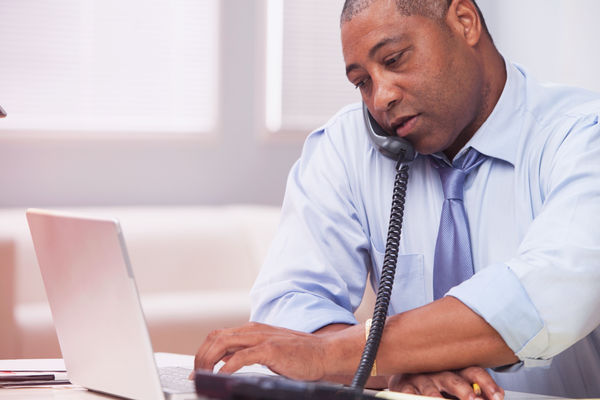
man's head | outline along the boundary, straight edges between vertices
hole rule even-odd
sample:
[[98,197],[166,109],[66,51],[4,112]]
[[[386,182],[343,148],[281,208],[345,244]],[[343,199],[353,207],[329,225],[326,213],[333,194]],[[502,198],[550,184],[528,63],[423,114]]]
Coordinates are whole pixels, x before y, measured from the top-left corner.
[[418,152],[426,154],[443,150],[452,158],[485,120],[493,108],[503,88],[505,73],[503,61],[489,37],[479,10],[472,0],[347,0],[341,18],[342,44],[348,79],[360,89],[363,99],[376,120],[387,130],[410,140]]

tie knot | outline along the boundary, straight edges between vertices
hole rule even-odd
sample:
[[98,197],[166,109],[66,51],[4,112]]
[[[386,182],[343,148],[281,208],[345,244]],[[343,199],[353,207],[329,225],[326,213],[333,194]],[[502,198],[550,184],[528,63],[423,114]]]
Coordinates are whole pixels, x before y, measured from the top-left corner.
[[481,164],[487,157],[476,151],[475,149],[471,148],[466,154],[466,155],[455,161],[451,167],[442,161],[435,158],[432,158],[440,176],[444,195],[446,200],[454,199],[459,200],[463,200],[463,190],[465,179],[469,172]]
[[464,170],[450,167],[449,166],[444,168],[439,168],[438,171],[440,176],[445,199],[449,200],[450,199],[463,200],[463,192],[464,182],[467,175]]

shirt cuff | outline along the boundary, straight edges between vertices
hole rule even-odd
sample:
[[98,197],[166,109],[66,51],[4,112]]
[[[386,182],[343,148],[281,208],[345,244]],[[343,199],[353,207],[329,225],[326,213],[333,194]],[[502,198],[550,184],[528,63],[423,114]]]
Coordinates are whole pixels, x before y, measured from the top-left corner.
[[[506,343],[515,353],[525,367],[547,365],[551,362],[538,356],[548,347],[548,331],[531,300],[514,272],[506,264],[494,264],[478,272],[466,281],[451,289],[447,294],[458,299],[483,318],[499,333]],[[518,366],[522,363],[517,363],[511,370]]]
[[325,326],[337,323],[353,325],[357,323],[356,319],[353,313],[336,304],[330,300],[320,296],[311,293],[297,292],[291,292],[253,311],[250,320],[267,324],[304,332],[313,332]]

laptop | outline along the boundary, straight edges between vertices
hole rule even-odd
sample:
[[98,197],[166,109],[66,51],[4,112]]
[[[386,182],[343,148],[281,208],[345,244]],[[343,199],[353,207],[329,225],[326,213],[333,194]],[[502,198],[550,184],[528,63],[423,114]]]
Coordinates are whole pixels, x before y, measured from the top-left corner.
[[87,217],[30,208],[26,214],[68,376],[71,382],[91,390],[127,398],[156,400],[171,399],[197,399],[194,382],[187,379],[192,370],[183,368],[173,368],[160,372],[157,366],[121,228],[117,220]]
[[126,398],[147,400],[213,398],[226,399],[294,400],[299,399],[337,399],[342,400],[375,399],[375,395],[338,384],[322,382],[301,382],[277,376],[263,366],[245,367],[233,375],[196,371],[194,381],[187,379],[193,370],[179,367],[156,368],[157,366],[120,224],[116,219],[98,218],[30,208],[26,214],[54,323],[69,379],[73,383],[94,391]]

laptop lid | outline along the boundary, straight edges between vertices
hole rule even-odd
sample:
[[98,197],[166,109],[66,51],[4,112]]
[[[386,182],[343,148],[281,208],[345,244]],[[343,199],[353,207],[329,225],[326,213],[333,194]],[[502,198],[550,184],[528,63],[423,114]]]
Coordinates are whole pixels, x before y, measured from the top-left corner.
[[150,341],[133,274],[118,221],[109,219],[84,217],[43,210],[29,209],[26,214],[61,349],[70,380],[74,383],[93,390],[129,398],[144,399],[164,399]]

